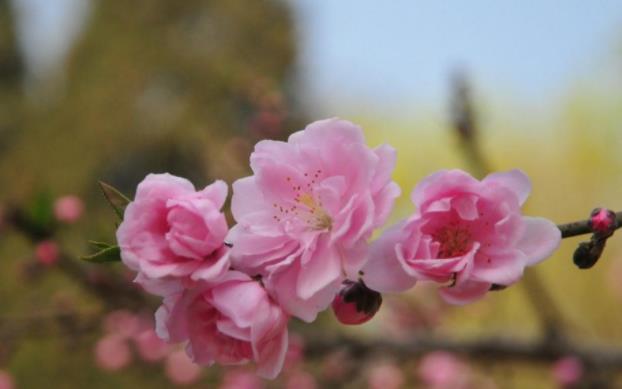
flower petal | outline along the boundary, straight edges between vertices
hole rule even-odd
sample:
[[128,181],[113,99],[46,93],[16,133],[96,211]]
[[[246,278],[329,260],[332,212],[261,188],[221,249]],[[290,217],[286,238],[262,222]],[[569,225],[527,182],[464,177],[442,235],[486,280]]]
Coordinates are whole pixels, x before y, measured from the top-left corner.
[[491,286],[491,283],[480,282],[469,280],[451,287],[446,287],[440,288],[439,292],[442,298],[448,303],[456,305],[464,305],[476,301],[485,295],[489,290]]
[[548,219],[537,217],[522,217],[526,227],[522,237],[517,244],[517,248],[521,250],[526,256],[526,261],[527,265],[534,265],[552,255],[555,250],[559,247],[561,240],[561,233],[557,226]]
[[528,197],[531,191],[531,181],[523,171],[516,169],[506,172],[497,172],[490,174],[483,179],[482,183],[487,184],[493,183],[507,188],[513,191],[517,197],[521,206],[524,203]]

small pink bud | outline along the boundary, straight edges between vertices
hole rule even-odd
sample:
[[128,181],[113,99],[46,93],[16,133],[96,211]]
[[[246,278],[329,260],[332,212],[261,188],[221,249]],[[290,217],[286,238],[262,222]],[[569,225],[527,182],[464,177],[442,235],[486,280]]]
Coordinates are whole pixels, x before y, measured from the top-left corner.
[[577,383],[583,375],[583,364],[579,358],[572,356],[567,356],[556,361],[552,367],[552,374],[555,381],[561,386],[568,386]]
[[102,370],[111,371],[117,371],[129,365],[132,359],[132,354],[126,341],[121,336],[114,334],[108,335],[100,339],[95,346],[95,355],[96,363]]
[[402,387],[405,380],[403,372],[394,364],[384,363],[372,367],[369,372],[368,381],[368,385],[369,389],[397,389]]
[[361,324],[370,320],[376,313],[379,309],[382,303],[382,298],[379,293],[366,287],[362,281],[356,282],[350,281],[346,281],[338,295],[333,299],[332,307],[336,317],[342,324],[353,325]]
[[35,249],[35,255],[37,260],[42,264],[48,266],[55,264],[58,260],[59,256],[59,249],[57,244],[52,240],[47,240],[37,243]]
[[0,370],[0,389],[14,389],[15,387],[14,379],[10,373],[6,371]]
[[232,370],[228,370],[223,376],[222,382],[218,388],[221,389],[260,389],[264,388],[262,380],[255,374],[249,371],[240,369],[236,369]]
[[173,384],[178,385],[188,385],[196,382],[199,380],[201,373],[201,368],[190,359],[184,350],[178,350],[168,355],[165,365],[165,371],[166,375]]
[[616,214],[612,211],[605,208],[597,208],[592,211],[589,223],[594,233],[598,234],[602,237],[606,238],[612,235],[616,228]]
[[148,329],[137,334],[134,338],[139,356],[145,361],[150,362],[155,362],[164,359],[170,350],[170,346],[165,342],[159,338],[153,329]]
[[296,370],[290,374],[286,382],[285,389],[316,389],[318,386],[316,380],[313,375],[307,372],[300,370]]
[[71,223],[75,222],[80,218],[82,214],[84,209],[84,205],[82,201],[78,196],[72,195],[69,195],[58,198],[55,202],[54,205],[54,212],[55,216],[59,221],[67,223]]
[[127,310],[116,310],[108,313],[104,319],[103,326],[105,331],[111,334],[117,335],[124,339],[131,338],[138,334],[140,327],[140,318],[133,313]]
[[419,365],[418,372],[420,378],[426,386],[436,388],[450,389],[451,388],[462,387],[468,379],[468,370],[467,366],[452,354],[444,351],[437,351],[425,355],[421,360]]

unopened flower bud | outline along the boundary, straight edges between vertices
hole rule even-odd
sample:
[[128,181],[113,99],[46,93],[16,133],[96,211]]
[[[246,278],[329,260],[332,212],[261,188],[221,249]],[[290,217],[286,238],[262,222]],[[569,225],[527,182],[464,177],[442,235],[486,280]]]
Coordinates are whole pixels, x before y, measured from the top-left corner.
[[585,242],[580,243],[574,253],[573,258],[575,265],[581,269],[588,269],[594,266],[600,257],[604,249],[606,241],[605,239],[592,239],[591,241]]
[[35,256],[38,261],[42,264],[48,266],[55,264],[59,258],[59,249],[57,243],[52,240],[47,240],[37,243],[35,250]]
[[332,307],[336,317],[342,324],[353,325],[361,324],[366,322],[372,318],[380,308],[382,302],[382,298],[381,294],[368,288],[362,281],[355,282],[351,281],[345,281],[341,291],[335,298],[332,304]]
[[84,209],[84,205],[82,201],[78,196],[72,195],[67,195],[69,196],[64,196],[57,199],[54,204],[54,212],[56,219],[62,222],[69,223],[73,223],[77,221],[81,216]]
[[608,209],[604,208],[597,208],[592,211],[590,218],[589,224],[593,232],[600,238],[607,238],[611,236],[617,227],[616,214],[612,211]]

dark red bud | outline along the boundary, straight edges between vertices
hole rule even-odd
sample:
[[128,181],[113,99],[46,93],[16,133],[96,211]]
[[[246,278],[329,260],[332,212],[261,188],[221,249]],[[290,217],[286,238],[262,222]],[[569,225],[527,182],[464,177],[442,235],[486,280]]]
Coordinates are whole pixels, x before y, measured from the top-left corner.
[[345,281],[341,290],[332,303],[332,307],[336,317],[342,324],[353,325],[361,324],[370,320],[378,311],[382,303],[382,298],[381,294],[368,288],[362,281],[355,282],[351,281]]

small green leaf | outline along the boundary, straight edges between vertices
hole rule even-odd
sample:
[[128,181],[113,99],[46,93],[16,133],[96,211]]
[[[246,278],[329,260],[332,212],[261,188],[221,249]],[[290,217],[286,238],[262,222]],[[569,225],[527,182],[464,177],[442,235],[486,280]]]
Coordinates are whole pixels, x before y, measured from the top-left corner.
[[101,250],[106,249],[112,247],[114,247],[114,245],[108,243],[91,240],[89,240],[88,243],[96,249]]
[[128,197],[123,194],[118,190],[112,186],[99,180],[99,184],[102,191],[108,202],[111,206],[120,219],[123,220],[123,217],[125,208],[131,201]]
[[[93,263],[100,263],[117,262],[121,261],[121,257],[120,248],[117,246],[109,246],[93,254],[80,257],[82,260]],[[99,244],[101,242],[96,242]]]

